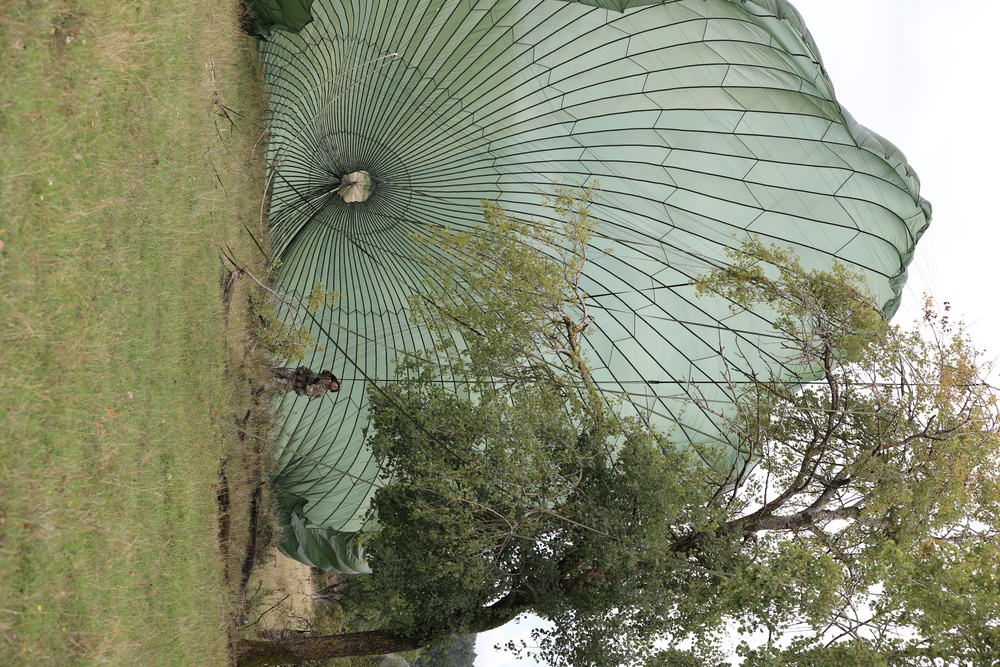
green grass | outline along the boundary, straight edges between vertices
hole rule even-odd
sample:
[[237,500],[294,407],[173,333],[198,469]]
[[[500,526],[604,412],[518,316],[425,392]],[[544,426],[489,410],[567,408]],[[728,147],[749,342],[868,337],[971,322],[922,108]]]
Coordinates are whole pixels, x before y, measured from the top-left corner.
[[[234,612],[230,591],[243,554],[236,547],[227,560],[220,556],[216,491],[220,458],[229,456],[234,516],[245,511],[247,493],[232,471],[246,472],[247,445],[236,440],[232,417],[255,409],[248,383],[226,372],[246,363],[240,296],[229,319],[219,291],[219,249],[229,243],[247,260],[254,252],[240,220],[257,230],[263,169],[249,157],[259,124],[260,98],[252,41],[238,32],[234,8],[223,3],[92,0],[78,2],[0,0],[0,289],[0,665],[226,665],[227,623]],[[238,544],[246,529],[234,517],[233,540]]]

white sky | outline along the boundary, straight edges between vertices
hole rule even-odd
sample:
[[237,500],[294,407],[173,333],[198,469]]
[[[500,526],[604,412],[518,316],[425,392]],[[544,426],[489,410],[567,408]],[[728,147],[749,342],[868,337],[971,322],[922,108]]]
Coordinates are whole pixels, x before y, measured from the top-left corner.
[[1000,236],[996,211],[986,200],[997,189],[995,164],[1000,154],[1000,137],[994,125],[995,85],[1000,79],[995,69],[997,37],[992,27],[1000,16],[1000,5],[986,0],[793,0],[813,35],[842,105],[861,123],[884,136],[901,149],[921,179],[923,196],[934,205],[932,224],[918,246],[898,321],[916,317],[922,292],[929,292],[940,301],[951,301],[955,314],[964,315],[980,345],[1000,353],[1000,312],[993,307],[995,248]]
[[[815,39],[841,104],[860,122],[899,147],[922,180],[922,195],[933,204],[933,222],[918,246],[901,308],[896,317],[900,323],[917,318],[924,291],[952,304],[955,317],[963,315],[977,344],[995,355],[1000,354],[1000,309],[996,298],[1000,220],[991,196],[1000,190],[998,163],[1000,159],[1000,135],[995,118],[1000,82],[996,51],[1000,43],[994,27],[1000,23],[1000,3],[985,0],[792,0]],[[476,667],[535,667],[531,661],[516,661],[509,654],[492,650],[495,643],[526,637],[536,618],[479,635]]]

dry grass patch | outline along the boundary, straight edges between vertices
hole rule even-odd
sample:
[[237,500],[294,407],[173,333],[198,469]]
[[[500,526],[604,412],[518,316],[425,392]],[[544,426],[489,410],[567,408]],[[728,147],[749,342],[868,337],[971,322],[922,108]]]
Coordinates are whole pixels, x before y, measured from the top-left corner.
[[245,611],[244,627],[260,636],[273,636],[285,633],[308,633],[316,630],[316,592],[310,567],[282,555],[269,546],[254,569],[247,586],[249,604]]

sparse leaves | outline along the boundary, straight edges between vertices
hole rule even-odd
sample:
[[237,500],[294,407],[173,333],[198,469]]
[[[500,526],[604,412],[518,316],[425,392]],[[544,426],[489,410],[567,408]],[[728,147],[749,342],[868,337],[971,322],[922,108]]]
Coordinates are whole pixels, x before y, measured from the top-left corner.
[[[275,291],[244,267],[239,274],[248,276],[257,286],[257,290],[250,292],[248,296],[252,335],[277,361],[284,363],[295,363],[304,360],[311,350],[324,350],[310,330],[310,320],[317,316],[322,308],[330,308],[336,305],[340,296],[339,292],[326,289],[322,283],[316,283],[306,297],[293,293]],[[267,273],[271,278],[280,265],[280,259],[273,259],[267,268]]]
[[[748,484],[742,495],[758,509],[726,522],[758,545],[754,568],[733,580],[737,594],[771,600],[769,611],[744,601],[746,630],[765,625],[777,638],[796,633],[805,639],[746,652],[749,664],[843,664],[849,653],[860,664],[927,664],[935,656],[952,664],[990,664],[995,638],[998,561],[981,558],[984,551],[994,553],[998,527],[998,434],[1000,430],[995,391],[985,380],[990,369],[968,337],[963,324],[950,321],[947,303],[940,314],[928,298],[921,323],[910,331],[887,323],[856,277],[837,265],[829,271],[804,270],[791,253],[753,240],[732,253],[732,266],[714,271],[699,284],[700,292],[722,295],[737,309],[763,304],[775,313],[775,329],[782,335],[792,363],[821,379],[796,388],[767,377],[753,377],[741,396],[736,417],[726,417],[747,448],[760,453],[757,487]],[[962,613],[972,591],[955,583],[977,579],[986,616]],[[770,598],[765,583],[774,572],[783,572],[786,590]],[[789,568],[788,556],[796,554],[800,564]]]

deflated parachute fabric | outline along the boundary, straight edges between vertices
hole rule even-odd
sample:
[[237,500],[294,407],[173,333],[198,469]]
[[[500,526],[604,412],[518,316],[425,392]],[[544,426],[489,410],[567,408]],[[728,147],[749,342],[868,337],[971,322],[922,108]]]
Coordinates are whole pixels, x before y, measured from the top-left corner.
[[301,29],[311,21],[310,6],[313,0],[247,0],[247,5],[257,18],[255,28],[258,33],[264,35],[270,35],[275,28],[296,32]]
[[[343,294],[337,305],[318,312],[312,329],[320,344],[306,363],[345,378],[343,390],[316,401],[288,394],[279,406],[284,418],[275,483],[287,523],[296,527],[283,546],[288,554],[321,567],[334,567],[349,536],[358,530],[380,470],[363,443],[367,408],[364,378],[391,379],[400,350],[423,350],[425,337],[407,318],[406,296],[420,290],[424,272],[414,247],[437,224],[465,230],[482,224],[480,200],[496,200],[515,216],[549,218],[543,199],[555,183],[600,184],[600,195],[590,211],[599,222],[584,287],[592,297],[596,329],[588,339],[595,378],[608,391],[622,395],[679,444],[714,441],[735,463],[745,458],[716,417],[697,408],[693,396],[719,407],[732,400],[723,378],[770,370],[794,379],[796,370],[785,368],[766,312],[733,315],[722,300],[696,298],[690,281],[725,261],[725,250],[752,236],[794,248],[806,267],[828,267],[836,260],[860,270],[887,313],[895,312],[915,243],[929,222],[930,206],[920,198],[918,180],[895,147],[857,124],[837,103],[816,50],[797,13],[783,0],[682,0],[653,4],[584,4],[544,0],[314,0],[313,21],[297,34],[278,32],[260,48],[270,95],[268,159],[271,179],[270,227],[272,250],[280,256],[279,288],[305,296],[318,282]],[[328,563],[317,546],[332,539]],[[295,545],[314,530],[308,551]]]

